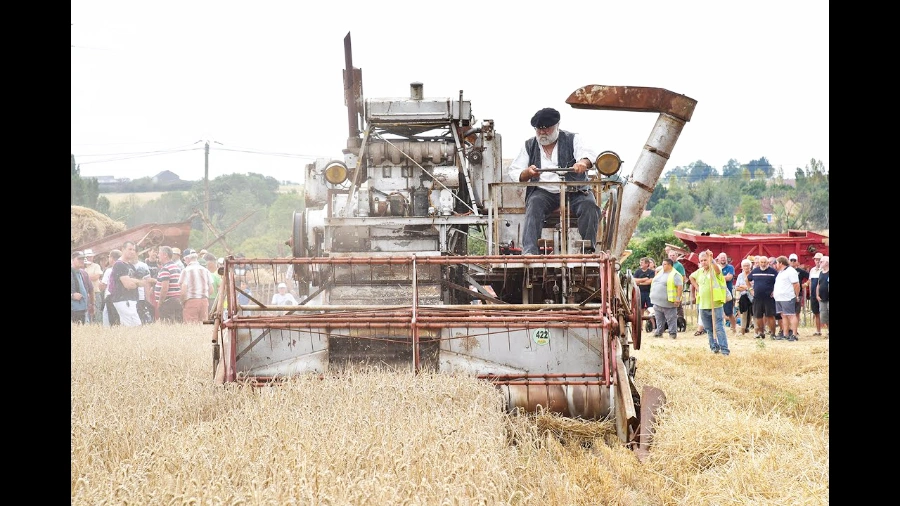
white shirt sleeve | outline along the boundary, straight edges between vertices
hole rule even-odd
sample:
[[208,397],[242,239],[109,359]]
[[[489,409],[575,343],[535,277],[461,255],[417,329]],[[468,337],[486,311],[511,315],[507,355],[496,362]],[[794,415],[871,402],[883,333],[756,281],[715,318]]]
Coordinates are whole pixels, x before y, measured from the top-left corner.
[[524,141],[518,155],[508,167],[508,175],[513,182],[519,182],[519,178],[522,171],[529,167],[529,157],[526,151]]
[[104,292],[106,296],[110,295],[109,285],[112,269],[110,266],[104,272],[100,281],[106,285]]
[[586,172],[591,176],[596,174],[595,168],[593,165],[597,157],[596,151],[585,145],[583,138],[580,134],[576,133],[575,132],[573,141],[574,147],[574,154],[576,162],[584,158],[586,158],[592,162],[592,168]]

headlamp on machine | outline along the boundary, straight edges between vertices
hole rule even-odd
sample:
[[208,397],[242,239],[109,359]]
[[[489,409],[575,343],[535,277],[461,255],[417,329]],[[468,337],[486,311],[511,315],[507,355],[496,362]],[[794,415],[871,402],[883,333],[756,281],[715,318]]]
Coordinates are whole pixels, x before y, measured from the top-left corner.
[[326,166],[324,173],[324,177],[329,184],[338,186],[348,179],[348,169],[343,163],[336,161]]
[[620,169],[623,162],[615,152],[611,151],[604,151],[597,156],[594,166],[601,175],[609,177],[617,173]]

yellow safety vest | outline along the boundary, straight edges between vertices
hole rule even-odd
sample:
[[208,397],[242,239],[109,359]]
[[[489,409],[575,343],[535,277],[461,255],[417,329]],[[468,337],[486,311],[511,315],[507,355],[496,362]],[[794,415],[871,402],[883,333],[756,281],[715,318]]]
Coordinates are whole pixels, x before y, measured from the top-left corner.
[[666,282],[667,298],[668,302],[675,302],[679,300],[676,288],[675,281],[675,277],[676,275],[680,276],[680,274],[674,269],[668,273],[669,275]]
[[[721,271],[713,277],[712,290],[712,294],[710,292],[710,279],[703,269],[698,269],[692,275],[696,280],[699,288],[698,301],[701,309],[711,309],[724,305],[726,298],[726,284]],[[712,295],[712,303],[709,296]]]

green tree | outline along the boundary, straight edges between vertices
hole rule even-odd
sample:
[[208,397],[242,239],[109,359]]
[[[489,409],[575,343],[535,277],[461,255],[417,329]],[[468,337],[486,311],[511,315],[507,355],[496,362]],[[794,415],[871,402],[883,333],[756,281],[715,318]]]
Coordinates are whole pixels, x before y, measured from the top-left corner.
[[80,165],[76,164],[74,153],[71,156],[71,205],[76,205],[96,209],[99,192],[99,185],[96,178],[91,178],[85,179],[80,176]]
[[[750,161],[746,166],[754,178],[760,178],[764,179],[769,177],[772,175],[774,168],[766,158],[767,157],[762,157],[759,159]],[[762,175],[758,175],[758,171],[762,173]]]
[[702,231],[721,234],[724,234],[733,229],[733,214],[723,215],[716,213],[711,209],[707,208],[699,213],[694,219],[695,227]]
[[758,200],[762,198],[767,189],[767,182],[763,179],[752,179],[744,180],[742,179],[740,183],[740,195],[752,196]]
[[639,259],[644,256],[653,258],[658,266],[662,263],[662,258],[666,256],[665,252],[665,248],[668,243],[681,248],[685,248],[685,245],[670,231],[654,232],[643,238],[633,238],[629,242],[627,248],[632,251],[632,255],[623,262],[622,267],[626,269],[635,270],[639,265]]
[[[267,208],[276,200],[279,183],[275,178],[254,173],[242,174],[234,173],[232,174],[219,176],[209,182],[209,214],[208,219],[217,227],[222,224],[222,220],[225,215],[229,200],[233,199],[235,192],[240,191],[244,199],[256,206]],[[191,191],[191,201],[197,210],[206,213],[206,190],[204,181],[196,182]]]
[[111,203],[107,197],[101,195],[98,197],[96,210],[101,213],[108,216],[110,215],[110,211]]
[[744,195],[741,199],[740,205],[738,209],[738,216],[739,220],[744,222],[744,231],[747,231],[747,225],[752,222],[757,222],[761,221],[762,215],[762,208],[759,199],[749,195]]
[[677,166],[669,170],[664,174],[663,173],[663,178],[670,180],[670,188],[671,186],[671,181],[676,180],[680,180],[687,181],[689,173],[689,169],[690,168],[686,167]]
[[692,220],[697,209],[696,205],[688,194],[683,194],[680,198],[674,199],[671,198],[663,200],[656,205],[653,210],[653,215],[662,218],[668,218],[672,223]]
[[141,221],[143,205],[140,200],[136,195],[129,195],[128,197],[112,206],[110,213],[110,217],[117,221],[121,221],[125,223],[127,228],[131,228],[148,222]]
[[76,163],[74,155],[73,153],[71,156],[71,205],[83,205],[85,194],[84,184],[80,176],[80,168]]
[[688,179],[689,183],[695,184],[710,178],[711,177],[715,177],[719,175],[717,170],[713,167],[705,163],[701,160],[697,160],[689,165],[689,174]]
[[187,193],[182,191],[174,191],[161,194],[160,197],[147,201],[140,209],[135,217],[136,221],[138,225],[146,223],[169,223],[183,221],[187,219],[191,215],[192,211],[190,207]]
[[268,215],[269,231],[281,236],[283,241],[289,240],[293,232],[293,215],[294,211],[302,211],[304,208],[304,201],[303,196],[295,192],[278,194],[276,199],[268,209]]
[[671,219],[666,217],[656,216],[655,214],[641,219],[638,223],[636,230],[636,236],[645,237],[652,234],[671,231],[673,227],[673,223]]
[[810,228],[818,230],[829,228],[829,196],[827,188],[822,189],[818,189],[810,194],[806,202],[808,208],[807,217],[808,223]]
[[741,176],[744,170],[740,163],[734,159],[729,159],[725,166],[723,166],[722,175],[726,178],[737,178]]
[[661,200],[665,199],[670,191],[660,182],[654,188],[654,190],[650,197],[645,209],[652,210],[655,205]]
[[773,233],[774,231],[773,227],[760,218],[756,220],[746,222],[742,231],[743,233],[752,234],[756,234]]

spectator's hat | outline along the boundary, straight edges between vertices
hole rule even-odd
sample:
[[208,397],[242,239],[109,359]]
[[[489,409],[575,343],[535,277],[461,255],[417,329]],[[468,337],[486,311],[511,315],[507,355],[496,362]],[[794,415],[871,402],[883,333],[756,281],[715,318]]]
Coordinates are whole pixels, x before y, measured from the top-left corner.
[[818,252],[814,255],[814,259],[821,259],[823,256],[824,255],[820,252]]
[[217,263],[218,265],[223,266],[225,261],[223,257],[219,257],[221,258],[218,258]]
[[193,249],[187,248],[183,251],[182,256],[185,259],[192,256],[197,256],[197,253]]
[[87,258],[93,258],[95,255],[92,249],[88,248],[83,251],[84,256]]
[[792,252],[789,256],[789,260],[798,260],[798,258],[797,254],[793,253]]
[[179,255],[179,257],[182,253],[180,248],[176,247],[172,247],[172,254],[175,255]]
[[71,258],[73,259],[80,258],[84,258],[85,256],[83,252],[81,251],[74,251]]
[[283,282],[282,282],[277,285],[277,288],[287,288],[287,285]]

